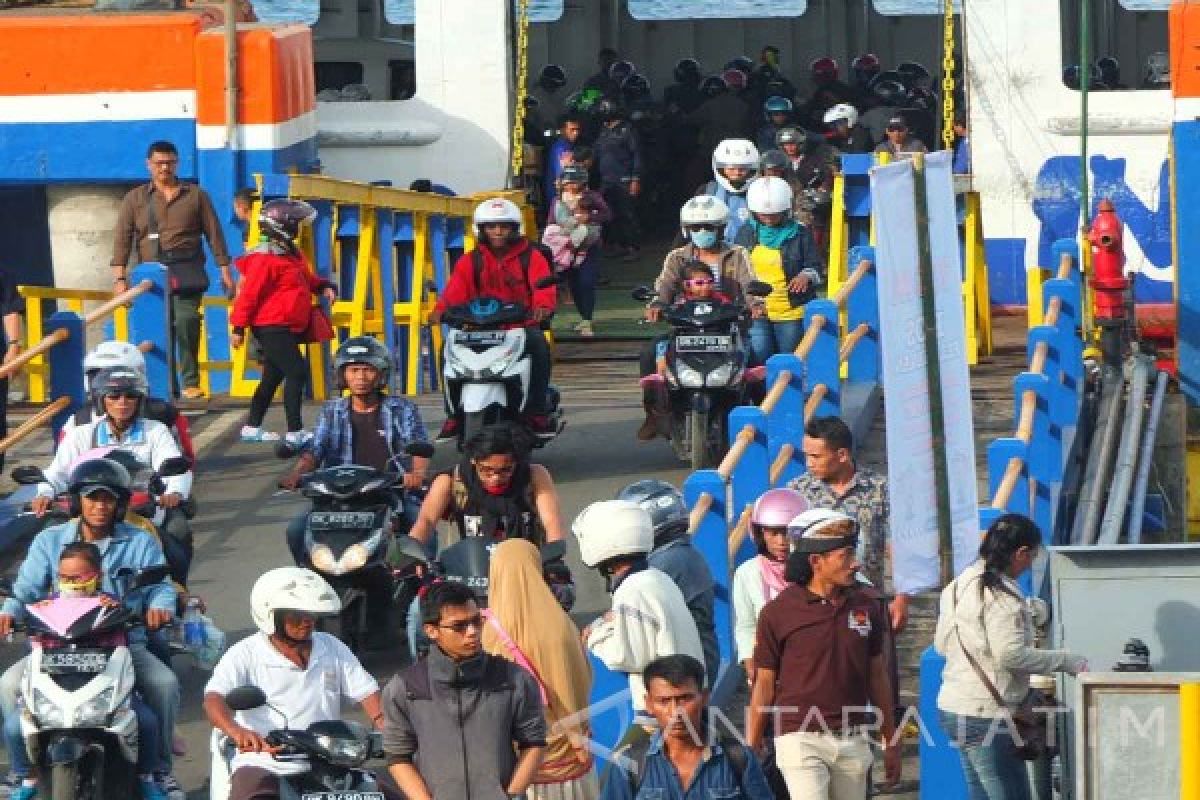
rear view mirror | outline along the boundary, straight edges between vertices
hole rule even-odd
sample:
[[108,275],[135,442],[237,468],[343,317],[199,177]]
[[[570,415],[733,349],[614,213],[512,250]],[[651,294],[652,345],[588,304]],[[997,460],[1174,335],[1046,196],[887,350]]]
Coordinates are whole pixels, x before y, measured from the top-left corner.
[[274,453],[277,458],[283,460],[289,459],[297,455],[299,450],[283,438],[275,444]]
[[165,460],[157,470],[157,474],[161,477],[168,477],[177,476],[185,474],[190,470],[191,466],[187,459],[180,457],[173,457]]
[[234,711],[247,711],[264,706],[268,702],[264,691],[259,686],[247,685],[234,688],[227,693],[224,699],[226,704]]
[[12,470],[11,475],[15,482],[21,485],[32,485],[44,482],[45,478],[41,468],[33,465],[25,465],[16,467]]
[[640,286],[632,290],[631,297],[639,302],[648,303],[654,299],[655,295],[653,291],[648,287],[644,286]]
[[162,582],[169,575],[170,569],[166,564],[150,567],[139,570],[136,574],[130,586],[130,590],[151,586]]
[[759,297],[767,297],[773,291],[771,285],[761,281],[751,281],[746,289],[746,293],[752,296]]

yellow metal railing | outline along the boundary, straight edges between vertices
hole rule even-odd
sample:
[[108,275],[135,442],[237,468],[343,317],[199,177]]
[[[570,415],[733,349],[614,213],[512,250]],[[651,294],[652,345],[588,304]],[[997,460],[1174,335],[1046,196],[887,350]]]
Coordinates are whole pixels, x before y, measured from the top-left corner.
[[[61,310],[68,310],[85,317],[85,304],[97,302],[106,304],[114,298],[111,291],[33,286],[18,286],[18,293],[26,299],[25,320],[25,347],[27,351],[44,338],[44,320],[42,300],[54,300]],[[43,350],[27,362],[25,370],[28,381],[28,397],[33,402],[45,402],[48,394],[48,366]],[[111,309],[114,325],[114,338],[121,340],[129,340],[128,307],[122,303]]]

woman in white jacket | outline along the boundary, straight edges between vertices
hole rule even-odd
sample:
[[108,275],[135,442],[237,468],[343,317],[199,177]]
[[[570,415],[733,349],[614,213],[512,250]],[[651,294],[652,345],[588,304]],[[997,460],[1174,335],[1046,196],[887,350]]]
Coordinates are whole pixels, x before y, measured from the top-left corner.
[[792,489],[780,488],[767,491],[755,503],[750,522],[751,535],[758,551],[757,556],[742,563],[735,572],[733,585],[736,654],[752,686],[754,678],[753,654],[758,616],[764,606],[787,587],[784,571],[789,552],[788,525],[796,516],[809,509],[809,504],[802,494]]
[[[1042,601],[1025,599],[1015,579],[1031,567],[1043,541],[1033,521],[1019,514],[1004,514],[990,526],[981,545],[979,558],[942,591],[934,647],[947,660],[937,701],[941,725],[952,742],[958,746],[970,800],[1030,800],[1031,794],[1024,762],[1019,758],[1011,729],[1010,712],[1020,706],[1028,692],[1030,675],[1064,671],[1074,674],[1086,670],[1086,660],[1067,651],[1038,649],[1034,646],[1035,622],[1044,623],[1047,609]],[[1003,709],[970,660],[972,658],[1004,701]]]

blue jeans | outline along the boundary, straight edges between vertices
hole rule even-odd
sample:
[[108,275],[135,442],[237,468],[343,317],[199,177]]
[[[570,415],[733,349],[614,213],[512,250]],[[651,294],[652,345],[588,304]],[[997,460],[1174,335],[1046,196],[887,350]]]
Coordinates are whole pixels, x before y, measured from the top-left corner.
[[786,321],[772,321],[765,318],[753,319],[749,333],[750,345],[752,352],[752,363],[762,365],[773,355],[793,352],[798,345],[803,335],[803,324],[802,320]]
[[969,800],[1032,800],[1026,763],[1018,756],[1011,732],[1004,721],[991,718],[974,717],[939,711],[939,721],[952,745],[957,746],[967,785]]

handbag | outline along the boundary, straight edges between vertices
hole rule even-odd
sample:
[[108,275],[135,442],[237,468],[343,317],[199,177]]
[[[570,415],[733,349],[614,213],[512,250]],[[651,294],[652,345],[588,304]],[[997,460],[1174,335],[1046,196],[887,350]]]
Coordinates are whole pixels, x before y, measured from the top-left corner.
[[334,338],[334,331],[330,318],[321,305],[315,305],[310,308],[309,319],[305,329],[298,335],[302,343],[319,343],[329,341]]
[[[974,671],[999,707],[1007,711],[1012,721],[1015,737],[1014,744],[1017,756],[1024,761],[1035,761],[1058,754],[1059,748],[1056,741],[1049,736],[1050,726],[1054,724],[1052,715],[1055,705],[1042,691],[1030,689],[1017,707],[1013,708],[1006,703],[996,687],[964,644],[956,622],[955,632],[960,648]],[[957,606],[957,584],[954,597]]]

